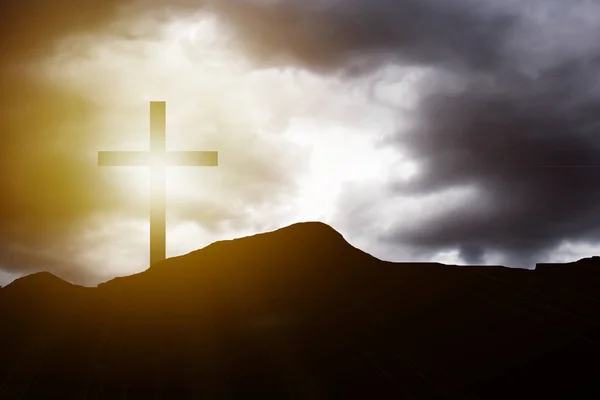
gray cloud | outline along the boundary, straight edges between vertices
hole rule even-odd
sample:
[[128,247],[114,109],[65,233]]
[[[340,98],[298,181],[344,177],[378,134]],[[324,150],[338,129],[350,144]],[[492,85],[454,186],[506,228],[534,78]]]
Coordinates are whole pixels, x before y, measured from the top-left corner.
[[399,132],[389,143],[406,152],[421,165],[421,174],[410,183],[398,182],[391,185],[397,195],[416,196],[437,193],[452,187],[474,186],[479,194],[475,204],[467,203],[454,211],[425,218],[426,226],[399,226],[381,239],[434,252],[444,248],[458,248],[466,262],[481,262],[487,251],[500,252],[510,262],[521,265],[530,263],[565,240],[598,240],[600,216],[600,134],[600,95],[598,69],[600,50],[595,39],[600,35],[600,7],[588,2],[543,2],[507,3],[502,7],[492,7],[492,3],[459,1],[393,1],[381,0],[366,2],[341,0],[318,7],[311,2],[281,1],[234,17],[254,53],[274,62],[289,62],[319,71],[369,72],[386,63],[429,66],[438,71],[421,85],[421,99],[411,119],[412,126],[408,132]]
[[509,74],[496,76],[493,86],[472,80],[464,91],[447,94],[435,93],[427,95],[419,109],[416,124],[411,131],[394,138],[422,165],[421,177],[409,184],[396,184],[395,189],[402,193],[416,195],[460,185],[475,185],[481,194],[478,201],[486,205],[484,216],[469,204],[449,215],[438,217],[427,230],[395,232],[391,239],[434,247],[463,246],[467,243],[471,250],[465,252],[465,258],[469,258],[472,251],[496,250],[512,255],[514,261],[532,257],[557,245],[564,239],[586,239],[597,236],[600,219],[600,190],[597,184],[600,174],[600,136],[597,131],[600,123],[600,97],[591,91],[590,83],[598,79],[596,60],[567,60],[563,63],[541,71],[535,79],[515,78]]
[[494,14],[483,8],[454,1],[420,0],[383,0],[297,1],[289,0],[272,2],[243,1],[239,2],[221,2],[214,9],[240,34],[242,44],[252,57],[262,62],[271,63],[294,62],[311,69],[325,72],[342,69],[352,75],[367,71],[383,62],[396,61],[419,65],[426,64],[443,65],[449,68],[465,66],[472,69],[485,69],[502,62],[502,38],[516,21],[510,13]]

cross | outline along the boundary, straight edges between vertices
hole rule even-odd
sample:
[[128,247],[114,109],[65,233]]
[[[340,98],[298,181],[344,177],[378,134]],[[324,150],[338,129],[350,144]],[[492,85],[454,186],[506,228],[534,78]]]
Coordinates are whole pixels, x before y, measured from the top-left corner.
[[166,102],[151,101],[150,106],[150,151],[99,151],[98,156],[98,166],[145,166],[151,168],[151,196],[150,219],[150,266],[166,259],[166,218],[165,205],[166,201],[165,188],[166,166],[218,166],[218,151],[166,151]]

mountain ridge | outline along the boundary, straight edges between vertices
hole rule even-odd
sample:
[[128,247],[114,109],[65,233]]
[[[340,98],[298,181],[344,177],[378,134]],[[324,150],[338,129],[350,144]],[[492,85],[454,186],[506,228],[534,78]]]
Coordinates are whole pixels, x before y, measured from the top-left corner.
[[[169,258],[158,265],[151,266],[147,269],[131,275],[115,277],[100,283],[95,287],[101,287],[115,280],[121,280],[130,276],[134,276],[145,273],[154,268],[161,268],[167,263],[186,257],[197,257],[201,252],[212,251],[218,247],[227,246],[249,239],[260,239],[272,237],[274,235],[288,235],[303,229],[305,239],[309,233],[320,235],[320,238],[328,237],[340,239],[344,242],[339,242],[351,247],[380,262],[395,265],[409,264],[409,265],[432,266],[465,267],[470,268],[474,267],[519,269],[502,265],[467,265],[447,264],[436,262],[407,262],[382,260],[352,245],[344,238],[342,234],[329,225],[318,221],[309,221],[305,222],[299,222],[273,230],[235,238],[216,241],[202,248],[194,250],[185,254]],[[57,279],[64,283],[78,287],[87,287],[69,282],[59,277],[48,271],[40,271],[35,273],[23,276],[0,288],[0,290],[13,287],[16,282],[20,285],[33,279],[38,280],[41,276],[43,280],[49,281],[52,277]],[[552,263],[536,263],[534,270],[543,268],[570,267],[591,263],[600,265],[600,256],[592,256],[568,262]],[[308,242],[302,242],[305,247]]]
[[583,261],[582,267],[527,270],[496,267],[454,267],[436,263],[393,263],[380,260],[348,244],[333,228],[317,224],[301,225],[214,244],[169,260],[135,275],[114,279],[94,288],[73,286],[48,273],[36,274],[0,291],[0,398],[36,399],[41,398],[264,398],[315,399],[376,398],[413,399],[600,398],[600,278],[599,257]]

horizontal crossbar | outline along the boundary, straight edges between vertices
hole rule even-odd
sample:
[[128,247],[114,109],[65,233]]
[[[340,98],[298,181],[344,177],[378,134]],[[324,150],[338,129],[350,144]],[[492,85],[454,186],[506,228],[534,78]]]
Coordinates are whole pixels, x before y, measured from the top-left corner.
[[155,154],[147,151],[100,151],[98,154],[98,166],[154,166],[158,165],[173,166],[218,166],[218,152],[214,151],[168,151],[164,153]]

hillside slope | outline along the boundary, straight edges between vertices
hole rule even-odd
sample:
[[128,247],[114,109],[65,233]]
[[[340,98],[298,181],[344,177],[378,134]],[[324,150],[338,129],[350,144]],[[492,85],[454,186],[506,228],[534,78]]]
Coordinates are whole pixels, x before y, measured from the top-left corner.
[[0,290],[0,399],[8,398],[175,398],[397,398],[418,399],[600,398],[600,259],[593,258],[567,265],[544,265],[533,271],[491,267],[458,267],[432,263],[420,264],[383,262],[349,245],[337,231],[321,223],[305,223],[250,237],[216,243],[187,255],[170,259],[139,274],[113,280],[94,288],[75,287],[48,274],[25,277]]

